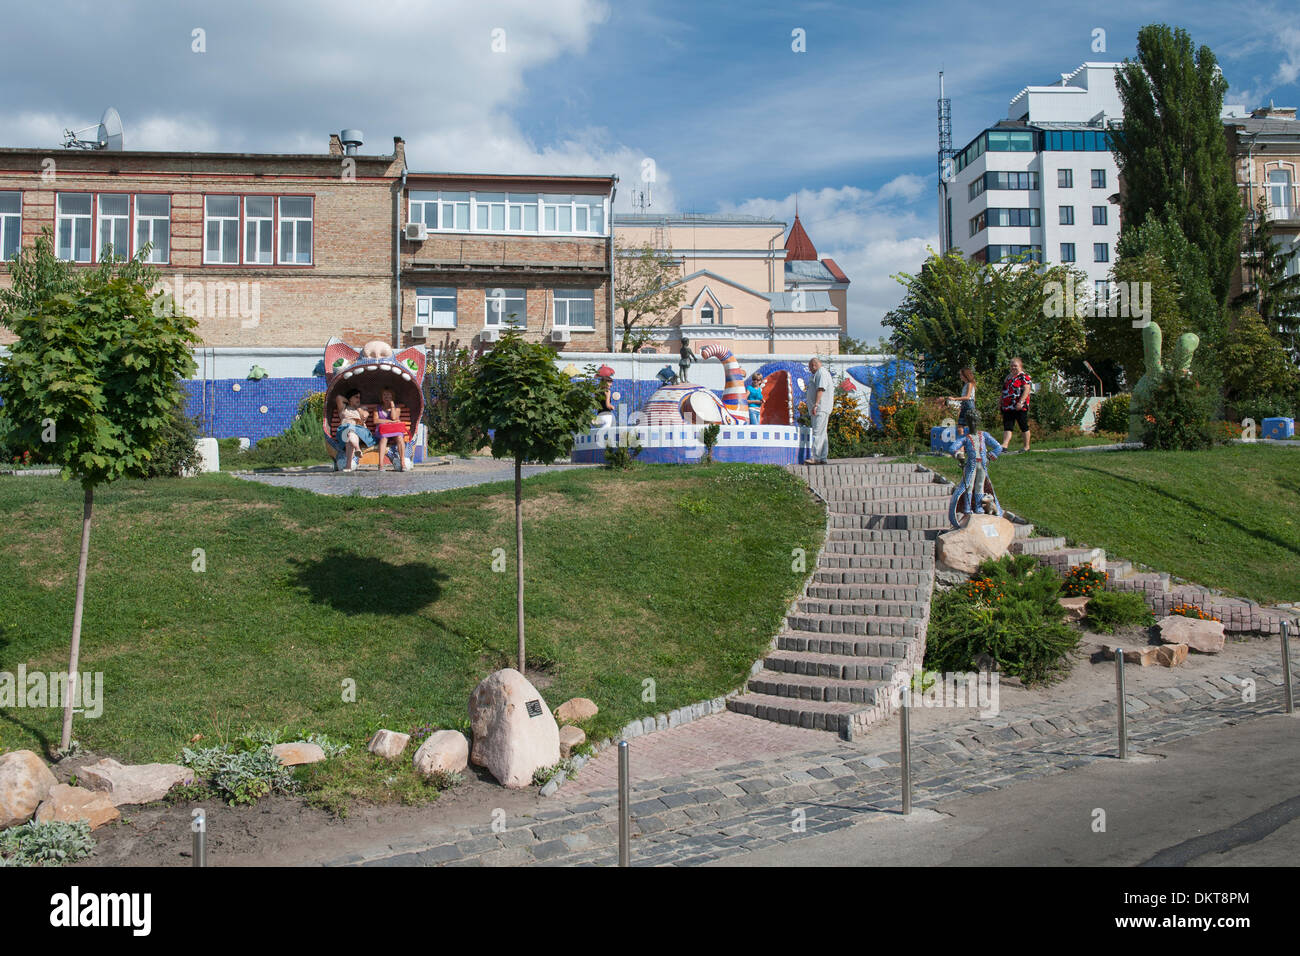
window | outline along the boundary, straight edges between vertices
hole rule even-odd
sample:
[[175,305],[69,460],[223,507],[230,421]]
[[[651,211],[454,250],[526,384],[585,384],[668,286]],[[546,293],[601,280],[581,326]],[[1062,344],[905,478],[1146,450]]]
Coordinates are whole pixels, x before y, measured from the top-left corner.
[[1074,263],[1076,260],[1076,251],[1074,243],[1060,243],[1060,262],[1065,263]]
[[1042,250],[1038,245],[1010,244],[1008,245],[989,245],[983,250],[974,257],[979,261],[993,263],[1007,260],[1016,260],[1042,262]]
[[487,291],[485,299],[485,324],[490,327],[509,326],[527,328],[525,289],[492,288]]
[[989,130],[987,134],[987,150],[992,151],[1033,151],[1033,133],[1028,131]]
[[1109,280],[1094,280],[1094,298],[1099,303],[1108,303],[1111,296]]
[[440,329],[455,329],[457,322],[457,289],[449,287],[416,288],[416,323]]
[[437,224],[437,229],[467,231],[470,227],[470,192],[465,192],[443,192],[439,194],[439,204],[440,212]]
[[66,261],[91,262],[92,194],[59,194],[57,198],[57,235],[58,257]]
[[505,231],[505,193],[480,193],[475,194],[476,226],[477,231]]
[[542,199],[543,207],[543,230],[550,232],[571,232],[573,228],[573,217],[572,196],[564,195],[544,195]]
[[274,262],[273,242],[274,238],[274,198],[267,196],[251,196],[244,199],[244,262],[250,264],[270,264]]
[[408,195],[408,223],[424,223],[429,230],[438,229],[438,193],[431,191],[419,191],[411,190]]
[[1074,211],[1073,206],[1059,206],[1059,225],[1074,225]]
[[1106,169],[1093,169],[1091,172],[1091,184],[1092,188],[1106,188]]
[[1041,225],[1040,214],[1038,208],[992,208],[988,210],[988,226],[1018,227],[1035,227]]
[[538,210],[538,194],[507,193],[507,227],[509,231],[537,232],[539,217]]
[[1073,188],[1073,169],[1058,169],[1058,188]]
[[1108,222],[1108,207],[1104,206],[1092,206],[1092,220],[1094,225],[1106,225]]
[[12,192],[0,192],[0,261],[7,261],[15,257],[21,245],[21,213],[22,193],[16,191]]
[[554,326],[575,329],[595,329],[594,290],[558,289],[554,291],[555,319]]
[[238,264],[239,216],[239,198],[235,196],[207,196],[205,200],[205,231],[204,262],[211,264]]
[[1094,262],[1102,263],[1109,261],[1109,251],[1107,243],[1094,243]]
[[1043,148],[1048,151],[1106,151],[1110,150],[1109,132],[1099,130],[1065,130],[1063,131],[1048,131],[1044,133]]
[[312,264],[312,255],[313,199],[309,197],[280,197],[279,202],[279,263],[284,264]]
[[137,195],[135,199],[135,243],[133,254],[137,254],[147,243],[151,245],[148,261],[152,263],[169,263],[170,209],[170,196],[162,195]]
[[604,196],[576,195],[540,195],[536,193],[423,191],[412,190],[409,194],[408,222],[424,222],[429,230],[502,233],[557,233],[605,235]]
[[987,227],[987,211],[982,211],[975,216],[971,218],[969,222],[969,235],[973,236]]
[[98,206],[98,238],[96,252],[96,259],[101,261],[110,250],[114,259],[130,259],[130,196],[123,194],[99,194],[97,198]]
[[1291,179],[1291,172],[1286,169],[1273,169],[1268,171],[1268,194],[1269,216],[1273,219],[1291,219],[1293,210]]
[[705,302],[700,311],[700,322],[703,324],[711,324],[715,322],[715,311],[711,302]]
[[968,189],[968,199],[972,201],[984,192],[986,187],[986,176],[981,175],[970,183]]
[[989,172],[984,175],[985,188],[991,190],[1037,190],[1039,187],[1038,172]]

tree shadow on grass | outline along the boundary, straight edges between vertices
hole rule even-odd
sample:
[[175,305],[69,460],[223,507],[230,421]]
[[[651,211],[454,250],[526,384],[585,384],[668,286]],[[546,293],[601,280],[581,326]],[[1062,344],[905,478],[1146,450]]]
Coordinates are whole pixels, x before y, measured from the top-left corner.
[[1207,518],[1229,525],[1250,536],[1266,540],[1280,548],[1300,557],[1300,547],[1270,532],[1264,527],[1256,527],[1248,526],[1235,519],[1227,517],[1220,512],[1193,499],[1172,493],[1154,482],[1144,481],[1106,471],[1102,469],[1079,465],[1078,470],[1092,472],[1110,479],[1126,482],[1141,490],[1177,503]]
[[396,616],[414,613],[438,600],[449,576],[429,563],[414,562],[398,565],[370,556],[363,556],[344,548],[334,548],[319,557],[289,559],[294,571],[293,583],[316,603],[326,605],[346,614],[366,613]]

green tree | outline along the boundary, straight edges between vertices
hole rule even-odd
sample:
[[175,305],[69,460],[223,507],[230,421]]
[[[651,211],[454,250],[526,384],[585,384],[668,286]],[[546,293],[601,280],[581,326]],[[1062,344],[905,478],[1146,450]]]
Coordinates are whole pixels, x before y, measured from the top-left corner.
[[633,352],[645,345],[653,336],[654,330],[663,326],[684,301],[685,289],[674,282],[680,277],[679,263],[670,250],[657,251],[648,243],[634,249],[626,247],[621,242],[616,244],[613,292],[615,306],[622,330],[620,352]]
[[1126,60],[1116,79],[1124,114],[1122,132],[1110,138],[1124,186],[1121,196],[1121,213],[1124,230],[1140,227],[1150,217],[1171,213],[1189,242],[1204,253],[1210,287],[1220,307],[1226,303],[1233,271],[1237,265],[1244,215],[1220,115],[1227,84],[1209,47],[1195,49],[1185,30],[1155,24],[1142,27],[1137,37],[1137,60]]
[[[30,446],[40,441],[44,457],[61,467],[64,479],[76,478],[83,487],[83,514],[69,665],[70,682],[76,680],[95,487],[125,477],[145,477],[156,454],[166,446],[181,399],[179,380],[193,374],[194,321],[175,308],[168,296],[151,294],[152,277],[140,258],[126,265],[108,262],[82,275],[73,274],[54,258],[48,242],[21,251],[15,266],[21,280],[4,301],[3,321],[16,337],[0,375],[0,397],[17,438]],[[72,693],[65,704],[60,749],[66,752],[72,736]]]
[[549,464],[571,453],[575,432],[589,428],[597,401],[597,383],[593,375],[573,381],[555,367],[556,351],[546,345],[529,343],[513,328],[464,375],[455,382],[455,416],[459,425],[476,436],[477,448],[490,442],[494,458],[514,458],[518,665],[521,674],[525,670],[524,569],[522,507],[522,464],[527,461]]
[[[1164,331],[1170,350],[1183,332],[1192,330],[1184,319],[1179,299],[1180,285],[1177,277],[1166,265],[1164,259],[1156,252],[1145,251],[1119,259],[1110,272],[1115,284],[1148,283],[1149,295],[1139,293],[1147,319],[1157,322]],[[1132,314],[1132,297],[1129,311],[1111,307],[1117,300],[1098,303],[1085,318],[1088,358],[1098,364],[1108,358],[1122,367],[1126,387],[1132,388],[1144,372],[1144,349],[1141,330]]]
[[884,317],[883,326],[892,329],[891,346],[900,354],[914,358],[924,355],[930,382],[952,394],[958,387],[958,371],[968,364],[984,375],[1005,368],[1010,358],[1019,354],[1030,368],[1055,370],[1081,353],[1085,342],[1081,308],[1065,308],[1064,297],[1054,298],[1054,290],[1074,289],[1087,280],[1082,271],[1061,265],[1046,268],[1022,261],[989,264],[966,259],[957,249],[942,256],[932,252],[917,275],[900,274],[893,277],[907,288],[902,304]]
[[1273,232],[1266,201],[1261,197],[1243,251],[1243,292],[1234,299],[1234,305],[1248,305],[1254,309],[1267,328],[1275,334],[1292,356],[1300,356],[1300,327],[1297,323],[1300,312],[1300,273],[1287,275],[1291,254],[1273,239]]
[[1272,333],[1270,327],[1254,309],[1245,308],[1235,317],[1230,335],[1226,337],[1222,358],[1227,399],[1237,415],[1247,417],[1262,400],[1285,408],[1300,395],[1300,370],[1293,365],[1283,344]]

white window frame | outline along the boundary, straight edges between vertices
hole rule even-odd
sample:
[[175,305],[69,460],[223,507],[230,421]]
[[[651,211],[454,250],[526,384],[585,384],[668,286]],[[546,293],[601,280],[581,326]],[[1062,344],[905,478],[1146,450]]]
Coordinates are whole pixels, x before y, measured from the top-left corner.
[[[17,212],[6,212],[0,211],[0,261],[10,261],[22,248],[22,223],[23,193],[19,190],[0,191],[0,196],[12,196],[17,198]],[[5,255],[5,248],[12,245],[13,249],[13,255]]]
[[[132,255],[137,255],[146,243],[153,243],[148,260],[151,263],[167,264],[169,260],[171,196],[167,194],[135,194],[132,198],[132,209],[134,217]],[[161,199],[167,202],[167,215],[143,214],[140,209],[140,199]],[[160,239],[158,235],[160,222],[166,224],[166,236]],[[141,238],[142,227],[148,234]]]
[[1075,225],[1074,208],[1072,205],[1062,205],[1058,207],[1059,213],[1059,225]]
[[[1060,244],[1061,248],[1060,262],[1065,263],[1075,263],[1077,260],[1077,255],[1076,244],[1072,242],[1064,242]],[[1066,258],[1066,253],[1067,247],[1069,252],[1069,258]]]
[[1293,177],[1290,169],[1280,166],[1267,169],[1266,176],[1268,195],[1268,212],[1271,219],[1293,219],[1294,208],[1292,200],[1294,194]]
[[[589,194],[547,194],[536,192],[525,193],[491,190],[411,190],[408,194],[408,222],[424,222],[429,231],[501,235],[563,235],[604,237],[608,235],[608,197]],[[552,226],[548,227],[548,213]]]
[[[595,331],[595,295],[592,289],[569,288],[552,290],[554,313],[554,325],[558,328],[565,328],[582,331]],[[583,324],[572,321],[572,303],[590,301],[591,309],[591,320],[589,324]]]
[[[278,196],[277,201],[277,263],[281,265],[308,266],[314,264],[314,196]],[[309,203],[309,213],[305,216],[285,214],[284,205],[286,201],[304,201]],[[307,261],[298,260],[296,256],[300,239],[300,230],[305,223],[309,234],[306,244]],[[286,244],[284,240],[285,225],[291,226],[293,236],[292,247],[295,258],[286,259]]]
[[[489,192],[475,192],[471,194],[473,232],[496,233],[506,232],[507,193],[503,192]],[[499,216],[499,224],[495,221]]]
[[[84,263],[93,262],[93,252],[95,245],[93,227],[94,194],[86,192],[57,193],[56,200],[56,256],[65,261]],[[64,197],[86,197],[89,202],[90,211],[83,213],[65,213],[62,208]],[[77,240],[78,226],[83,226],[86,240],[85,246],[86,250],[85,258],[78,258],[76,254],[78,246]],[[69,254],[66,258],[63,254],[62,236],[63,225],[66,220],[71,226],[68,250]]]
[[[114,258],[127,259],[131,258],[131,219],[132,197],[130,193],[97,193],[95,199],[95,207],[97,214],[95,256],[95,261],[102,261],[107,247],[112,245]],[[105,213],[104,206],[104,199],[120,199],[125,201],[125,213]],[[106,242],[105,231],[106,227],[111,234]],[[121,242],[113,242],[120,237]]]
[[1092,206],[1092,224],[1096,226],[1101,226],[1108,225],[1108,206]]
[[[1107,180],[1106,170],[1103,168],[1099,169],[1093,168],[1091,172],[1090,180],[1091,184],[1091,188],[1098,189],[1105,189]],[[1100,173],[1101,183],[1096,182]]]
[[[485,326],[493,328],[512,328],[527,329],[527,290],[522,288],[491,287],[485,290]],[[521,302],[516,318],[513,322],[508,318],[511,310],[510,302]],[[496,301],[502,301],[500,312],[492,307]]]
[[[275,263],[277,230],[275,218],[276,206],[276,197],[269,195],[248,195],[242,197],[242,208],[243,216],[241,228],[243,237],[242,248],[242,262],[249,265],[271,265]],[[249,203],[255,200],[264,200],[270,204],[270,213],[254,215],[249,212]],[[267,248],[262,247],[262,239],[263,227],[269,240]],[[250,226],[256,227],[256,235],[250,236]]]
[[1094,263],[1104,263],[1110,261],[1109,248],[1109,243],[1094,243]]
[[[233,194],[209,194],[204,196],[203,261],[205,265],[238,265],[240,261],[240,236],[242,227],[240,213],[240,196]],[[210,212],[209,205],[210,200],[223,200],[234,201],[234,215],[223,213],[215,216]],[[220,223],[218,230],[218,245],[213,256],[214,249],[209,245],[209,227],[213,222]],[[226,249],[226,244],[229,237],[228,224],[234,223],[233,235],[234,247],[232,251]]]
[[[425,325],[432,328],[453,330],[457,328],[458,312],[457,289],[453,287],[418,287],[416,291],[416,324]],[[437,307],[447,304],[449,299],[450,309]]]

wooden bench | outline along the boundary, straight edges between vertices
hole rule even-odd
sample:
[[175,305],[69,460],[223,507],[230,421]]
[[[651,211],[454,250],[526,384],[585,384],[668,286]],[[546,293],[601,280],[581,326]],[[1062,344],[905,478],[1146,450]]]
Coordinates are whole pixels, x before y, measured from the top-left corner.
[[[370,424],[373,420],[373,413],[379,409],[379,404],[363,404],[359,407],[366,411],[366,422],[376,440],[376,444],[368,448],[363,448],[360,460],[361,465],[379,465],[378,443],[379,437],[375,430],[375,426]],[[400,405],[401,419],[407,430],[407,442],[411,441],[415,433],[415,426],[411,419],[411,408],[407,405]],[[330,437],[337,439],[341,416],[339,411],[336,407],[331,409],[330,420]],[[395,446],[395,439],[390,439],[389,447]]]

